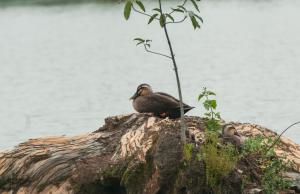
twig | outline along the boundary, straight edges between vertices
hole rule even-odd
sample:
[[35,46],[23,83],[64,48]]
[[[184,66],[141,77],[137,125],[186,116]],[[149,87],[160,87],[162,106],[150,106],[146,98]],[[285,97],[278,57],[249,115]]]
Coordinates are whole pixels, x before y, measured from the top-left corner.
[[[184,6],[186,4],[187,0],[184,0],[183,4],[180,6]],[[175,12],[173,9],[169,14],[171,14]]]
[[272,145],[267,149],[266,153],[277,143],[282,135],[289,129],[294,126],[298,124],[300,124],[300,121],[299,121],[297,122],[296,122],[287,127],[286,129],[281,132],[281,133],[273,143],[274,144],[270,144]]
[[156,52],[149,50],[145,44],[144,43],[144,47],[147,52],[158,55],[169,58],[170,59],[171,59],[173,58],[169,56],[161,53]]
[[182,20],[171,22],[166,22],[166,24],[173,24],[180,23],[184,22],[187,17],[186,15]]

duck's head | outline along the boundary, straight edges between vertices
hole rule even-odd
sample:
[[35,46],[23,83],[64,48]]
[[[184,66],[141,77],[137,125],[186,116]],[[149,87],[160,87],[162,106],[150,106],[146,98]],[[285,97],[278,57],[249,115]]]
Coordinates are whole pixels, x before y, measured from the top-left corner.
[[133,100],[140,96],[145,96],[150,94],[153,93],[151,86],[147,84],[140,84],[137,88],[136,92],[135,93],[130,99]]

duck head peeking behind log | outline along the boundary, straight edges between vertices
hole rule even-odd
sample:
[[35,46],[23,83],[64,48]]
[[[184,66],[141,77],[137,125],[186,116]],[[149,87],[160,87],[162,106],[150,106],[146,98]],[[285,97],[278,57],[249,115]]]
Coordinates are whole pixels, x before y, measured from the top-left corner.
[[[133,100],[133,106],[136,111],[140,113],[152,113],[156,116],[161,117],[168,117],[172,119],[179,118],[180,116],[180,101],[172,96],[168,94],[161,92],[153,92],[153,91],[150,85],[146,84],[142,84],[137,87],[135,94],[129,99]],[[185,113],[194,108],[184,103],[183,102],[184,113]]]

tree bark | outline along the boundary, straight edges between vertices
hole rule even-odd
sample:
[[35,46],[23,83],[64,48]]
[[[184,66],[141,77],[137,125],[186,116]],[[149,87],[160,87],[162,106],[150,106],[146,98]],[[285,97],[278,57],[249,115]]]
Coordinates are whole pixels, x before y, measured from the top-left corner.
[[[20,144],[12,150],[0,153],[0,193],[26,193],[30,194],[41,193],[71,193],[136,194],[175,193],[207,193],[204,165],[195,159],[188,170],[182,171],[182,143],[180,139],[180,121],[156,118],[146,114],[130,114],[105,118],[105,126],[94,132],[71,137],[61,136],[32,139]],[[267,136],[275,136],[276,134],[270,130],[257,125],[234,123],[224,124],[224,134],[229,138],[233,139],[238,144],[242,142],[244,138],[261,134]],[[187,142],[200,146],[204,136],[203,131],[204,125],[200,117],[186,117],[187,129]],[[295,162],[295,170],[299,172],[300,162],[300,149],[298,145],[285,138],[281,138],[282,146],[275,149],[278,154],[286,154],[288,158]],[[238,182],[232,179],[225,188],[230,193],[240,193],[242,185],[236,186]],[[237,130],[234,134],[229,133],[230,129]]]

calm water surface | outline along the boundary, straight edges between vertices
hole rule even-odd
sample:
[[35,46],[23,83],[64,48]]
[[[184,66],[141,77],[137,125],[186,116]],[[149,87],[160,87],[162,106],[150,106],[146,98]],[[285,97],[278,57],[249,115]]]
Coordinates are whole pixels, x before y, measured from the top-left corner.
[[[141,48],[136,48],[131,39],[138,37],[145,37],[153,39],[152,47],[158,51],[167,52],[167,46],[160,28],[146,25],[146,19],[133,14],[130,21],[125,22],[122,15],[122,4],[82,4],[63,6],[17,6],[0,8],[0,149],[9,148],[27,139],[48,135],[70,135],[90,132],[102,126],[104,117],[133,112],[129,98],[134,92],[137,85],[144,82],[151,84],[154,90],[164,91],[177,96],[174,74],[169,60],[145,53]],[[202,87],[206,86],[218,94],[219,110],[227,121],[235,121],[256,123],[280,131],[292,122],[300,120],[300,27],[299,23],[300,13],[300,2],[297,0],[233,1],[205,1],[201,3],[201,14],[205,21],[200,31],[194,32],[189,23],[181,25],[170,26],[170,31],[179,65],[185,102],[198,108],[188,114],[193,115],[200,115],[203,111],[195,99]],[[286,135],[300,144],[300,125],[289,131]]]

